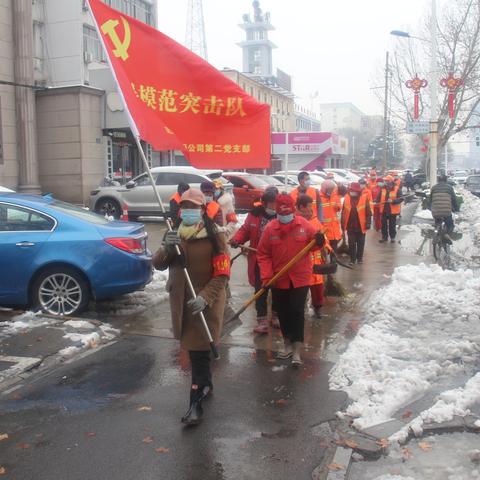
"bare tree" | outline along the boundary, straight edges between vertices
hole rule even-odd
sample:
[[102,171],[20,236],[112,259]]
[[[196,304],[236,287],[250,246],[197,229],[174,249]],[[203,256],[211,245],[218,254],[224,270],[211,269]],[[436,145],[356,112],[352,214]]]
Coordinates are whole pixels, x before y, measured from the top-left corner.
[[[446,6],[439,18],[438,25],[438,61],[440,78],[446,78],[450,72],[462,79],[463,83],[456,91],[454,117],[449,119],[448,92],[445,88],[439,87],[439,104],[440,108],[439,127],[439,145],[441,149],[453,135],[480,127],[480,116],[477,109],[480,104],[480,0],[455,0]],[[430,45],[428,41],[422,41],[421,37],[428,38],[429,19],[425,18],[423,30],[419,35],[420,39],[399,39],[396,45],[391,66],[391,105],[390,114],[392,118],[404,122],[413,119],[413,93],[404,83],[417,75],[428,80],[430,60]],[[420,116],[429,111],[429,89],[423,89],[421,93],[420,106]],[[376,90],[379,100],[384,103],[381,92]]]

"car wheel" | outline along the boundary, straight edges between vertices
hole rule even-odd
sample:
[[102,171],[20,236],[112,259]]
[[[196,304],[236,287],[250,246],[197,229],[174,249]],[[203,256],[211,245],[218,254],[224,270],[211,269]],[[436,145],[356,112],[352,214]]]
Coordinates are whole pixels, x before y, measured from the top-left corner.
[[55,267],[44,271],[35,279],[32,289],[32,299],[34,307],[40,309],[46,313],[57,316],[70,315],[74,315],[79,313],[86,308],[90,299],[90,291],[88,283],[82,275],[72,268],[66,267]]
[[116,220],[120,219],[121,215],[121,208],[119,204],[115,199],[109,198],[105,198],[98,201],[95,208],[96,213],[103,215],[107,215],[107,216],[115,218]]

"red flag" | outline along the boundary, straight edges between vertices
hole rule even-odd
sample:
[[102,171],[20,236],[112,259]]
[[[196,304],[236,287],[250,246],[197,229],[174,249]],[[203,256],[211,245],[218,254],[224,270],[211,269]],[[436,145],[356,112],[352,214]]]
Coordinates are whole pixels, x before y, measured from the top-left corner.
[[207,62],[159,31],[106,5],[99,0],[89,0],[90,8],[109,58],[113,71],[131,117],[133,127],[141,138],[151,144],[157,150],[180,149],[193,166],[205,168],[267,168],[270,164],[270,106],[257,101]]

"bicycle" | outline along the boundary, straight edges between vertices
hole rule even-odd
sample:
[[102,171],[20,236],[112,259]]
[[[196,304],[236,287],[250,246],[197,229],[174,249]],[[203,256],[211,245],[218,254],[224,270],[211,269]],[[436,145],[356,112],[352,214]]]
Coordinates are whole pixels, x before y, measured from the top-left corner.
[[444,269],[453,269],[453,265],[451,255],[451,250],[452,240],[447,232],[444,218],[437,220],[433,234],[432,242],[433,248],[433,254],[436,261],[438,265]]

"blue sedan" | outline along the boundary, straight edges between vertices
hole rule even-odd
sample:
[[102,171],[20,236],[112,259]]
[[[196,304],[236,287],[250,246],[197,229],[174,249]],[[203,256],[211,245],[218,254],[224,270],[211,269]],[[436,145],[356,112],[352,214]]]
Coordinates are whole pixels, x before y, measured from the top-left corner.
[[73,315],[85,309],[91,299],[103,299],[128,293],[143,288],[151,279],[152,273],[151,256],[146,247],[146,235],[143,224],[114,221],[109,221],[101,216],[78,207],[52,198],[12,193],[0,193],[0,305],[10,307],[31,307],[55,315]]

